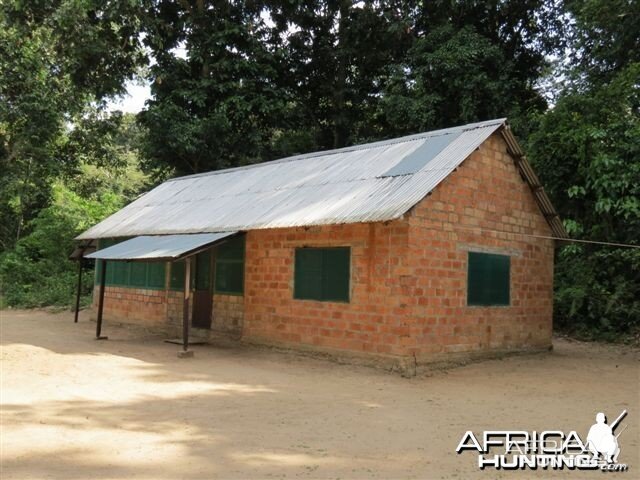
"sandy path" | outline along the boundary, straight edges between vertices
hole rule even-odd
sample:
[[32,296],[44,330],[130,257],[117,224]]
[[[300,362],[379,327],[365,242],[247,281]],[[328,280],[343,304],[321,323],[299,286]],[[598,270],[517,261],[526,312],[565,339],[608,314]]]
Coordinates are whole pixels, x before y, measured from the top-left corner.
[[627,348],[556,341],[554,353],[485,362],[410,380],[378,371],[257,349],[197,347],[195,359],[176,359],[177,346],[106,324],[109,341],[97,342],[92,339],[94,325],[85,319],[75,326],[69,313],[53,314],[37,311],[1,311],[1,473],[2,480],[41,478],[74,479],[335,478],[347,479],[384,478],[595,478],[603,472],[478,471],[474,453],[456,455],[454,449],[466,429],[576,430],[585,435],[597,410],[613,416],[626,407],[629,411],[621,443],[620,461],[631,465],[622,478],[640,478],[640,353]]

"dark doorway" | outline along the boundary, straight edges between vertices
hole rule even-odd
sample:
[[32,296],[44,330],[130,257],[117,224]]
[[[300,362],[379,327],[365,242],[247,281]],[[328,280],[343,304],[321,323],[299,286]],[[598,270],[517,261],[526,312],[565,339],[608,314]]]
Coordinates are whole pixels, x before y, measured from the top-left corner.
[[211,269],[212,257],[208,251],[196,255],[195,262],[195,269],[192,324],[194,328],[210,329],[211,325],[212,309],[213,297],[211,289]]

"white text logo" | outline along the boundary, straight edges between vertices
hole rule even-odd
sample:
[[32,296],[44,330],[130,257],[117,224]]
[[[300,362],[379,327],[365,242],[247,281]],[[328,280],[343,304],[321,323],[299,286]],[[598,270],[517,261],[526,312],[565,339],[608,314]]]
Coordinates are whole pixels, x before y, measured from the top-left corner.
[[618,439],[624,428],[616,434],[615,430],[628,412],[625,410],[609,425],[604,413],[598,413],[595,418],[596,422],[590,429],[584,442],[576,431],[565,432],[557,430],[534,432],[515,430],[505,430],[485,431],[478,437],[471,431],[466,431],[455,450],[459,454],[468,450],[478,451],[478,468],[483,469],[487,468],[504,469],[599,469],[603,471],[627,471],[629,466],[617,462],[620,451]]

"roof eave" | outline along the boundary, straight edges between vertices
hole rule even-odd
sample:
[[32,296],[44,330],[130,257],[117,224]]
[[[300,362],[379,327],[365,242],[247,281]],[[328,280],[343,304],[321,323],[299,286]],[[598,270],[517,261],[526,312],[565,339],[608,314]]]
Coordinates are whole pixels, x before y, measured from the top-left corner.
[[531,189],[535,199],[540,209],[551,229],[555,237],[562,239],[570,238],[569,237],[559,216],[544,189],[539,179],[530,164],[523,150],[514,136],[507,122],[501,127],[500,132],[507,145],[509,154],[514,158],[516,165],[524,179]]

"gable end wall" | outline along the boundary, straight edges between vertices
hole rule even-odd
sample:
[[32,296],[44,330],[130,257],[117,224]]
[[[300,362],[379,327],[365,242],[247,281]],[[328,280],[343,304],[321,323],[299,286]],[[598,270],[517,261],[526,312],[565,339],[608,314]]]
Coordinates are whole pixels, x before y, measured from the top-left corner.
[[[410,283],[405,292],[409,310],[412,344],[407,351],[419,361],[453,357],[453,353],[463,354],[549,348],[551,344],[553,293],[553,266],[554,244],[552,240],[524,236],[519,234],[551,236],[551,230],[536,203],[530,188],[521,177],[501,135],[497,132],[488,139],[427,197],[414,207],[407,215],[409,226],[409,243],[408,252],[411,271],[405,281]],[[510,306],[483,307],[467,306],[467,260],[469,251],[505,254],[511,256]]]

